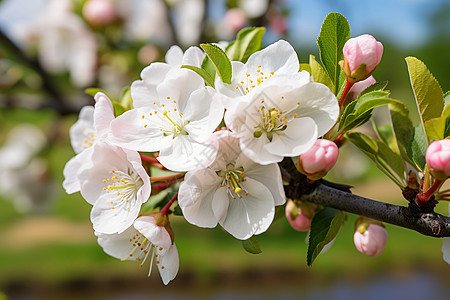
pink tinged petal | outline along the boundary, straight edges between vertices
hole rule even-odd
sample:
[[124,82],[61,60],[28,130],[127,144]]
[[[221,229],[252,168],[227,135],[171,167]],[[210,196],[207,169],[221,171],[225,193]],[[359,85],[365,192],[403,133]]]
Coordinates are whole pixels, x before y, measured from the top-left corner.
[[69,130],[71,143],[75,153],[80,153],[86,149],[86,145],[85,140],[90,133],[95,134],[94,125],[93,126],[94,120],[93,122],[94,116],[94,106],[84,106],[80,111],[78,120]]
[[111,143],[129,149],[137,151],[145,151],[152,152],[160,150],[162,146],[163,132],[161,129],[163,128],[162,119],[157,116],[159,112],[155,113],[155,111],[148,108],[140,108],[127,111],[111,122],[111,135],[109,139]]
[[202,169],[189,172],[185,175],[185,180],[180,185],[178,196],[178,202],[183,212],[184,218],[191,224],[201,227],[214,228],[217,224],[217,220],[212,209],[212,200],[215,192],[220,184],[220,178],[215,173],[208,169]]
[[337,99],[325,85],[319,83],[311,82],[300,87],[296,93],[298,99],[299,105],[295,112],[300,117],[309,117],[313,119],[317,125],[318,129],[318,136],[322,136],[332,128],[336,122],[339,115],[339,107]]
[[168,250],[161,258],[161,260],[157,265],[161,277],[164,284],[166,285],[172,280],[175,278],[178,272],[179,268],[179,257],[177,249],[175,244],[173,244]]
[[[236,238],[243,240],[250,238],[252,235],[259,234],[267,230],[272,222],[274,215],[274,200],[269,189],[262,184],[248,177],[246,182],[242,183],[242,186],[248,191],[249,195],[242,194],[242,199],[237,198],[233,199],[229,194],[225,194],[229,202],[228,209],[225,217],[218,221],[222,227]],[[213,211],[215,206],[218,208],[216,212],[220,212],[219,208],[223,207],[223,202],[227,200],[223,197],[224,193],[218,190],[215,195],[213,201]]]
[[156,85],[153,87],[148,87],[146,83],[143,81],[134,81],[131,86],[130,88],[131,96],[133,100],[133,107],[136,108],[149,107],[152,103],[158,99],[158,98],[156,90]]
[[311,118],[305,117],[291,120],[288,124],[287,129],[280,133],[280,135],[274,134],[271,142],[264,146],[265,149],[272,154],[282,156],[280,157],[287,156],[291,157],[300,155],[310,149],[314,144],[318,136],[316,123]]
[[182,49],[178,46],[175,45],[170,47],[165,56],[165,59],[166,63],[172,66],[178,66],[182,64],[183,57],[183,53]]
[[168,249],[172,245],[172,241],[170,236],[168,232],[165,227],[160,226],[156,225],[154,217],[150,216],[141,216],[135,220],[133,224],[134,228],[140,232],[144,236],[153,244],[158,247],[166,248]]
[[376,83],[376,81],[373,76],[371,76],[366,79],[362,81],[357,81],[359,82],[354,83],[349,92],[353,92],[353,96],[352,99],[356,99],[360,93],[370,86]]
[[92,167],[93,161],[91,160],[91,156],[93,152],[93,148],[89,148],[82,152],[77,155],[68,161],[65,166],[63,172],[64,178],[65,178],[62,185],[66,192],[66,193],[71,194],[80,191],[80,182],[79,175],[83,170],[88,169]]

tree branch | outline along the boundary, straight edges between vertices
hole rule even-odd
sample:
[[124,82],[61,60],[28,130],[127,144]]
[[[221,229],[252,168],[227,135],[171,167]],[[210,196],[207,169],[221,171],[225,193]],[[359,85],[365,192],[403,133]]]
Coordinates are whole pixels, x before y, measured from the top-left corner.
[[324,180],[320,180],[313,183],[308,183],[306,177],[297,171],[291,159],[286,157],[280,164],[281,168],[291,176],[289,185],[285,186],[286,197],[303,201],[306,201],[360,215],[402,227],[411,229],[428,236],[437,237],[450,237],[450,218],[431,211],[424,211],[413,202],[407,207],[380,202],[355,195],[346,190],[348,186],[342,186],[344,190],[338,185],[332,186]]

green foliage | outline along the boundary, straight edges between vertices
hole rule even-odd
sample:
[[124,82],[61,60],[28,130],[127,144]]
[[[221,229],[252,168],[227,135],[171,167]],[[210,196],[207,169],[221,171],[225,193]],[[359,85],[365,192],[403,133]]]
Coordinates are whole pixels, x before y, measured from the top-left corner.
[[333,208],[325,208],[320,211],[314,215],[311,223],[311,227],[309,241],[307,256],[307,265],[311,266],[315,259],[321,252],[325,245],[331,242],[336,236],[339,231],[345,220],[345,213],[341,211],[337,210]]
[[343,59],[343,46],[350,37],[350,27],[348,22],[345,17],[338,13],[332,13],[328,14],[323,23],[321,29],[317,42],[319,48],[321,61],[334,86],[333,94],[337,95],[340,87],[340,77],[341,69],[338,63]]
[[262,253],[259,243],[256,237],[254,236],[253,236],[246,240],[244,240],[242,241],[242,245],[244,249],[248,252],[252,254],[258,254]]
[[240,61],[246,63],[250,55],[261,49],[262,45],[262,38],[265,32],[265,27],[249,27],[241,30],[238,33],[235,41],[232,42],[227,46],[226,51],[227,54],[232,61]]
[[[182,65],[181,68],[184,68],[189,69],[195,72],[202,77],[207,85],[213,87],[215,86],[214,79],[214,75],[213,75],[204,69],[193,66],[187,65]],[[212,74],[215,74],[215,70],[214,73]],[[210,61],[209,58],[208,61]]]
[[231,84],[232,72],[232,68],[231,63],[229,59],[223,50],[217,46],[212,44],[200,44],[201,48],[205,51],[206,54],[211,61],[213,65],[215,70],[221,79],[223,83]]
[[120,104],[127,110],[129,110],[133,108],[133,101],[131,97],[131,92],[130,87],[126,86],[121,92],[120,100]]
[[383,172],[401,188],[405,188],[406,182],[405,173],[403,161],[399,154],[396,153],[382,141],[376,140],[360,132],[352,132],[346,134],[346,138],[352,142],[356,146],[371,159],[382,172]]
[[424,130],[421,123],[413,127],[412,122],[408,116],[409,112],[406,106],[396,105],[392,103],[389,107],[395,135],[401,156],[413,166],[417,169],[423,172],[425,168],[425,155],[427,147],[427,142]]
[[422,123],[425,123],[426,121],[440,116],[444,106],[443,93],[437,81],[429,71],[424,63],[414,57],[407,57],[406,60],[410,77],[411,85],[413,89],[417,106],[421,117]]
[[327,72],[324,69],[316,60],[314,55],[310,55],[309,58],[309,64],[312,76],[313,76],[315,82],[321,83],[325,85],[333,92],[335,91],[335,86]]
[[400,154],[393,130],[392,126],[390,124],[386,124],[381,126],[378,126],[373,122],[375,132],[377,133],[378,138],[382,141],[393,151],[398,154]]

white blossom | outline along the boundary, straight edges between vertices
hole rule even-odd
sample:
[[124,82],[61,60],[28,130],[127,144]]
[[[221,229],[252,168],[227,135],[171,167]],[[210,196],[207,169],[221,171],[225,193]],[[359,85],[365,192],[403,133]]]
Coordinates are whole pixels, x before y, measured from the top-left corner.
[[285,197],[279,168],[277,164],[259,165],[248,158],[240,149],[239,140],[228,131],[218,131],[214,135],[218,149],[218,153],[213,163],[208,167],[199,168],[189,172],[185,176],[185,180],[181,183],[178,196],[179,204],[187,221],[201,227],[214,227],[219,223],[222,227],[236,238],[244,240],[266,231],[270,225],[273,219],[276,205],[282,205],[285,201]]

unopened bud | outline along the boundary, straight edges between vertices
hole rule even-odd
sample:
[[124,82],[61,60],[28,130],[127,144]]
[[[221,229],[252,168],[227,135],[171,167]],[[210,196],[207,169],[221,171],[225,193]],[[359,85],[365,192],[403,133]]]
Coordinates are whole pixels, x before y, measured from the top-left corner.
[[430,144],[426,152],[426,161],[429,168],[432,174],[435,178],[440,180],[444,180],[450,176],[450,139],[445,139],[443,140],[434,141],[434,142]]
[[85,19],[91,24],[95,26],[104,26],[109,24],[115,21],[117,17],[116,10],[111,0],[88,0],[83,7],[82,13]]
[[363,218],[358,218],[356,222],[356,227],[354,235],[354,244],[358,251],[369,256],[376,257],[380,255],[383,251],[387,242],[387,232],[383,224],[377,221]]
[[346,43],[343,48],[344,60],[339,62],[345,74],[350,82],[355,82],[363,80],[369,77],[373,72],[381,59],[383,51],[383,45],[372,36],[367,34],[349,39]]
[[372,85],[376,83],[376,81],[374,77],[373,76],[369,76],[367,79],[357,82],[353,85],[349,91],[349,93],[353,93],[352,96],[352,100],[355,100],[361,92],[362,92],[367,88]]
[[329,170],[334,166],[337,160],[339,150],[335,143],[329,140],[323,139],[318,139],[312,147],[306,152],[302,154],[298,157],[299,159],[297,166],[298,170],[312,180],[317,180],[321,178],[326,175]]
[[294,230],[301,231],[301,232],[310,230],[311,222],[313,216],[315,212],[313,207],[311,203],[295,202],[291,200],[288,200],[285,211],[288,221]]

